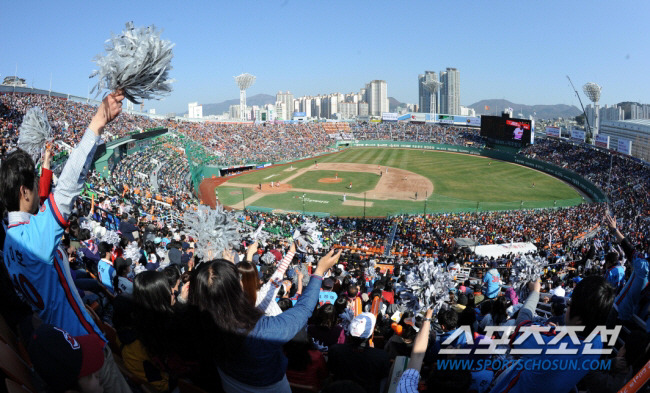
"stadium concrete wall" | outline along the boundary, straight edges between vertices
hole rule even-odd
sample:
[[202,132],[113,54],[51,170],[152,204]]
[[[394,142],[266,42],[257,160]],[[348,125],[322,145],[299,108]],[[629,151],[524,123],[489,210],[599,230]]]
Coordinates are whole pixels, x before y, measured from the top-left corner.
[[453,145],[416,142],[370,140],[360,141],[356,140],[354,141],[339,141],[339,145],[347,145],[351,147],[371,147],[394,148],[410,148],[443,151],[482,156],[513,163],[539,170],[561,179],[573,185],[583,191],[595,202],[607,202],[607,197],[596,185],[573,172],[548,163],[504,151],[457,146]]

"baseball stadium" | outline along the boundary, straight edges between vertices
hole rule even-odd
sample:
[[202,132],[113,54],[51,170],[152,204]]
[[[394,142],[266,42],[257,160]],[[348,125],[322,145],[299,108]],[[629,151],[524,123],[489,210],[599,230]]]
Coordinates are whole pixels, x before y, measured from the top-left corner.
[[[202,105],[191,101],[186,115],[157,114],[143,105],[172,93],[174,46],[153,25],[137,27],[128,21],[123,32],[105,40],[105,54],[95,56],[97,83],[86,97],[28,86],[16,71],[0,85],[0,345],[0,373],[8,392],[180,392],[385,393],[642,392],[650,379],[650,164],[632,154],[632,140],[611,142],[589,126],[587,112],[582,110],[588,129],[567,131],[563,118],[518,114],[511,108],[489,114],[452,107],[459,70],[449,66],[439,79],[432,70],[418,76],[422,104],[390,108],[384,80],[375,79],[358,92],[300,99],[280,90],[274,104],[246,104],[246,91],[257,79],[247,72],[234,77],[241,98],[220,115],[203,115]],[[590,82],[583,87],[597,109],[601,86]],[[193,33],[192,38],[206,52],[227,60],[229,48],[212,51]],[[80,62],[81,43],[55,61]],[[8,37],[31,51],[35,35]],[[81,39],[89,29],[71,22],[68,29]],[[94,9],[89,18],[94,34],[100,30]],[[257,23],[281,20],[291,4],[279,17],[262,16]],[[450,99],[438,110],[437,91]],[[192,52],[179,44],[178,59]],[[292,60],[275,54],[284,66]]]
[[[541,171],[521,165],[474,154],[455,153],[432,150],[396,147],[348,147],[337,152],[304,160],[277,165],[224,179],[206,179],[201,185],[202,197],[212,205],[217,195],[221,204],[232,208],[280,212],[296,212],[342,216],[369,216],[378,217],[402,214],[424,214],[431,212],[481,211],[563,207],[590,201],[589,197],[583,198],[579,189],[562,180]],[[209,192],[216,186],[217,193]]]

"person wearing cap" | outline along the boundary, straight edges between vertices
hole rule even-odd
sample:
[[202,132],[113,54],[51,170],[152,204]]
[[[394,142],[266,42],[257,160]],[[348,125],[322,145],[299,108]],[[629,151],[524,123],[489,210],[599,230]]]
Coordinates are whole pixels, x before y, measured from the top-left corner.
[[334,304],[339,295],[332,291],[334,284],[334,280],[331,278],[327,278],[323,280],[323,281],[321,290],[319,294],[319,306],[326,304]]
[[480,283],[477,283],[472,286],[474,294],[475,304],[477,306],[481,303],[482,303],[485,298],[482,292],[482,288]]
[[380,392],[381,381],[388,376],[390,365],[390,358],[388,352],[377,348],[369,347],[368,342],[373,334],[376,321],[374,314],[367,312],[363,312],[353,319],[349,328],[349,340],[344,344],[337,344],[329,347],[328,358],[328,366],[335,380],[351,380],[361,385],[369,393],[376,393]]
[[497,269],[497,261],[491,261],[489,265],[490,269],[486,273],[483,279],[484,286],[483,291],[486,299],[493,299],[497,297],[500,292],[501,288],[501,279],[500,274]]
[[72,391],[83,393],[97,393],[104,392],[99,380],[98,373],[105,361],[103,352],[104,342],[95,335],[87,335],[74,337],[64,330],[49,324],[43,324],[34,331],[28,349],[30,359],[36,372],[54,393],[60,393]]

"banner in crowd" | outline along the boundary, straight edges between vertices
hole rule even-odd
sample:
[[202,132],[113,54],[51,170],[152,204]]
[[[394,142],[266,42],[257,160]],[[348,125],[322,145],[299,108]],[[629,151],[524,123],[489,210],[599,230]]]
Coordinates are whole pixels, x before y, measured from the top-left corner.
[[537,247],[533,244],[529,242],[518,242],[516,243],[508,243],[477,246],[474,249],[475,254],[481,257],[485,257],[489,258],[492,257],[497,258],[505,255],[514,254],[523,254],[537,251]]
[[387,112],[382,112],[382,121],[386,121],[395,122],[398,120],[398,115],[397,113]]
[[571,130],[571,140],[575,142],[582,142],[584,143],[586,139],[586,135],[585,131],[581,130],[577,130],[573,129],[575,130]]
[[609,148],[610,137],[607,135],[599,134],[595,136],[594,145],[600,147],[605,148]]
[[621,153],[628,155],[631,155],[632,143],[632,141],[626,139],[618,138],[617,148],[616,150]]
[[546,135],[547,136],[558,137],[558,139],[561,135],[560,130],[560,128],[556,127],[549,127],[547,126],[545,131]]

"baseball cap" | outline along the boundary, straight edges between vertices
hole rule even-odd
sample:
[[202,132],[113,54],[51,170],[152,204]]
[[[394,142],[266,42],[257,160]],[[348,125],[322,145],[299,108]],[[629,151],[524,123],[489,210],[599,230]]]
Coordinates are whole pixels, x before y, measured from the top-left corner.
[[374,314],[367,312],[363,312],[353,319],[350,325],[350,335],[353,337],[358,337],[364,339],[370,338],[372,336],[376,320]]
[[37,328],[28,347],[29,355],[35,370],[54,391],[64,391],[74,387],[79,379],[94,373],[104,365],[104,355],[103,350],[105,343],[96,335],[87,335],[74,337],[64,330],[49,324],[44,324]]
[[334,285],[334,281],[330,278],[327,278],[323,280],[322,284],[322,288],[325,289],[332,289]]
[[114,263],[115,270],[119,270],[121,266],[130,266],[132,265],[132,261],[131,258],[126,258],[126,259],[122,257],[117,257]]

